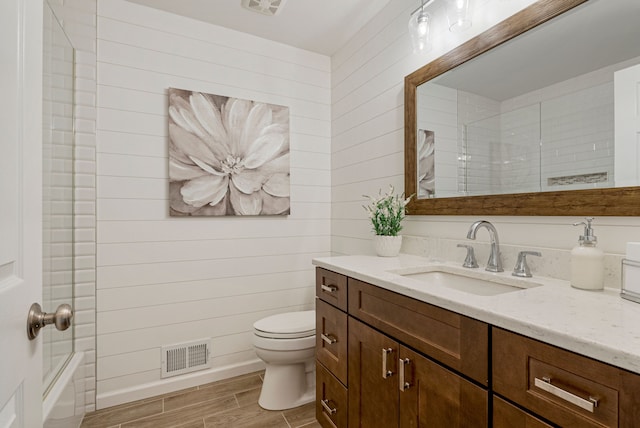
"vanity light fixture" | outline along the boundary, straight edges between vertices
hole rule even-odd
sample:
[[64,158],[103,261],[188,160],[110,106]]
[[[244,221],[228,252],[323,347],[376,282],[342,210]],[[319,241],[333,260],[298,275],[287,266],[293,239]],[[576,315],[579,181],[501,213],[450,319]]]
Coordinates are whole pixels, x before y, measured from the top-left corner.
[[471,27],[472,23],[471,17],[473,12],[473,7],[472,0],[446,0],[447,17],[449,22],[449,28],[451,32],[461,32]]
[[428,0],[426,4],[425,4],[424,0],[421,0],[421,6],[412,12],[410,18],[408,26],[409,26],[409,32],[411,37],[414,53],[421,53],[429,51],[431,49],[430,38],[430,15],[426,13],[425,8],[435,0]]
[[[414,53],[421,53],[429,51],[431,47],[430,34],[430,25],[431,17],[424,9],[436,0],[421,0],[421,6],[416,9],[411,13],[408,25],[413,47]],[[449,23],[449,30],[452,32],[461,32],[471,27],[472,23],[471,18],[473,11],[473,0],[445,0],[447,18]]]

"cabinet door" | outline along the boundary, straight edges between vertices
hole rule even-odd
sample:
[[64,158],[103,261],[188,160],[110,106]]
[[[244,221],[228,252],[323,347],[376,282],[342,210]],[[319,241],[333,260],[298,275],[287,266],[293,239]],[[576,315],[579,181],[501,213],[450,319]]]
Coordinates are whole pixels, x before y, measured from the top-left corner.
[[399,379],[398,388],[400,392],[400,427],[405,428],[431,427],[454,428],[480,428],[488,426],[488,391],[463,378],[455,373],[407,348],[400,346],[399,371]]
[[349,339],[348,346],[349,420],[349,428],[397,427],[398,423],[398,343],[379,332],[350,317],[348,321]]

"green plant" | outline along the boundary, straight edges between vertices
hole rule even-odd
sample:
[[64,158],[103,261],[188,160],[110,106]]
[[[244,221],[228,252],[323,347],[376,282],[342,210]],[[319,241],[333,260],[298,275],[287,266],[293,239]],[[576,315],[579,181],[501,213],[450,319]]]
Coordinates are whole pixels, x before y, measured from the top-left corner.
[[374,228],[372,228],[376,235],[387,236],[397,236],[402,228],[401,222],[405,216],[406,210],[406,206],[414,195],[412,195],[405,199],[404,194],[400,195],[394,195],[394,188],[390,184],[389,190],[386,194],[382,194],[382,190],[380,190],[378,196],[374,197],[362,195],[370,200],[369,205],[363,205],[363,207],[368,214]]

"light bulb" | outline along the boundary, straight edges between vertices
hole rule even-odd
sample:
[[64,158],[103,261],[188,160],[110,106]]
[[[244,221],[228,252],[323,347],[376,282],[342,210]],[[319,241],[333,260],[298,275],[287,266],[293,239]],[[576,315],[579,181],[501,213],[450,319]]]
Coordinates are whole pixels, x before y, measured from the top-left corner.
[[428,32],[428,20],[425,15],[418,17],[418,25],[417,30],[419,35],[421,36],[425,36]]

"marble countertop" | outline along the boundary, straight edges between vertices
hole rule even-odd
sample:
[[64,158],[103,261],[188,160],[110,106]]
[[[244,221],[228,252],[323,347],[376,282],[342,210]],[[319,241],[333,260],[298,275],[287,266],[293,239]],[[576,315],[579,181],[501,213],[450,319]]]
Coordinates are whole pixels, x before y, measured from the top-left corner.
[[[417,256],[403,254],[390,258],[371,256],[344,256],[317,258],[313,260],[313,264],[378,286],[488,323],[640,374],[640,304],[620,298],[619,289],[606,289],[599,291],[589,291],[572,288],[568,281],[539,277],[520,279],[521,285],[533,287],[491,296],[481,296],[454,289],[431,285],[393,272],[407,272],[435,265],[443,267],[459,268],[459,264],[437,261]],[[500,281],[512,281],[511,272],[489,273],[481,269],[469,269],[471,275],[481,275],[486,279]]]

